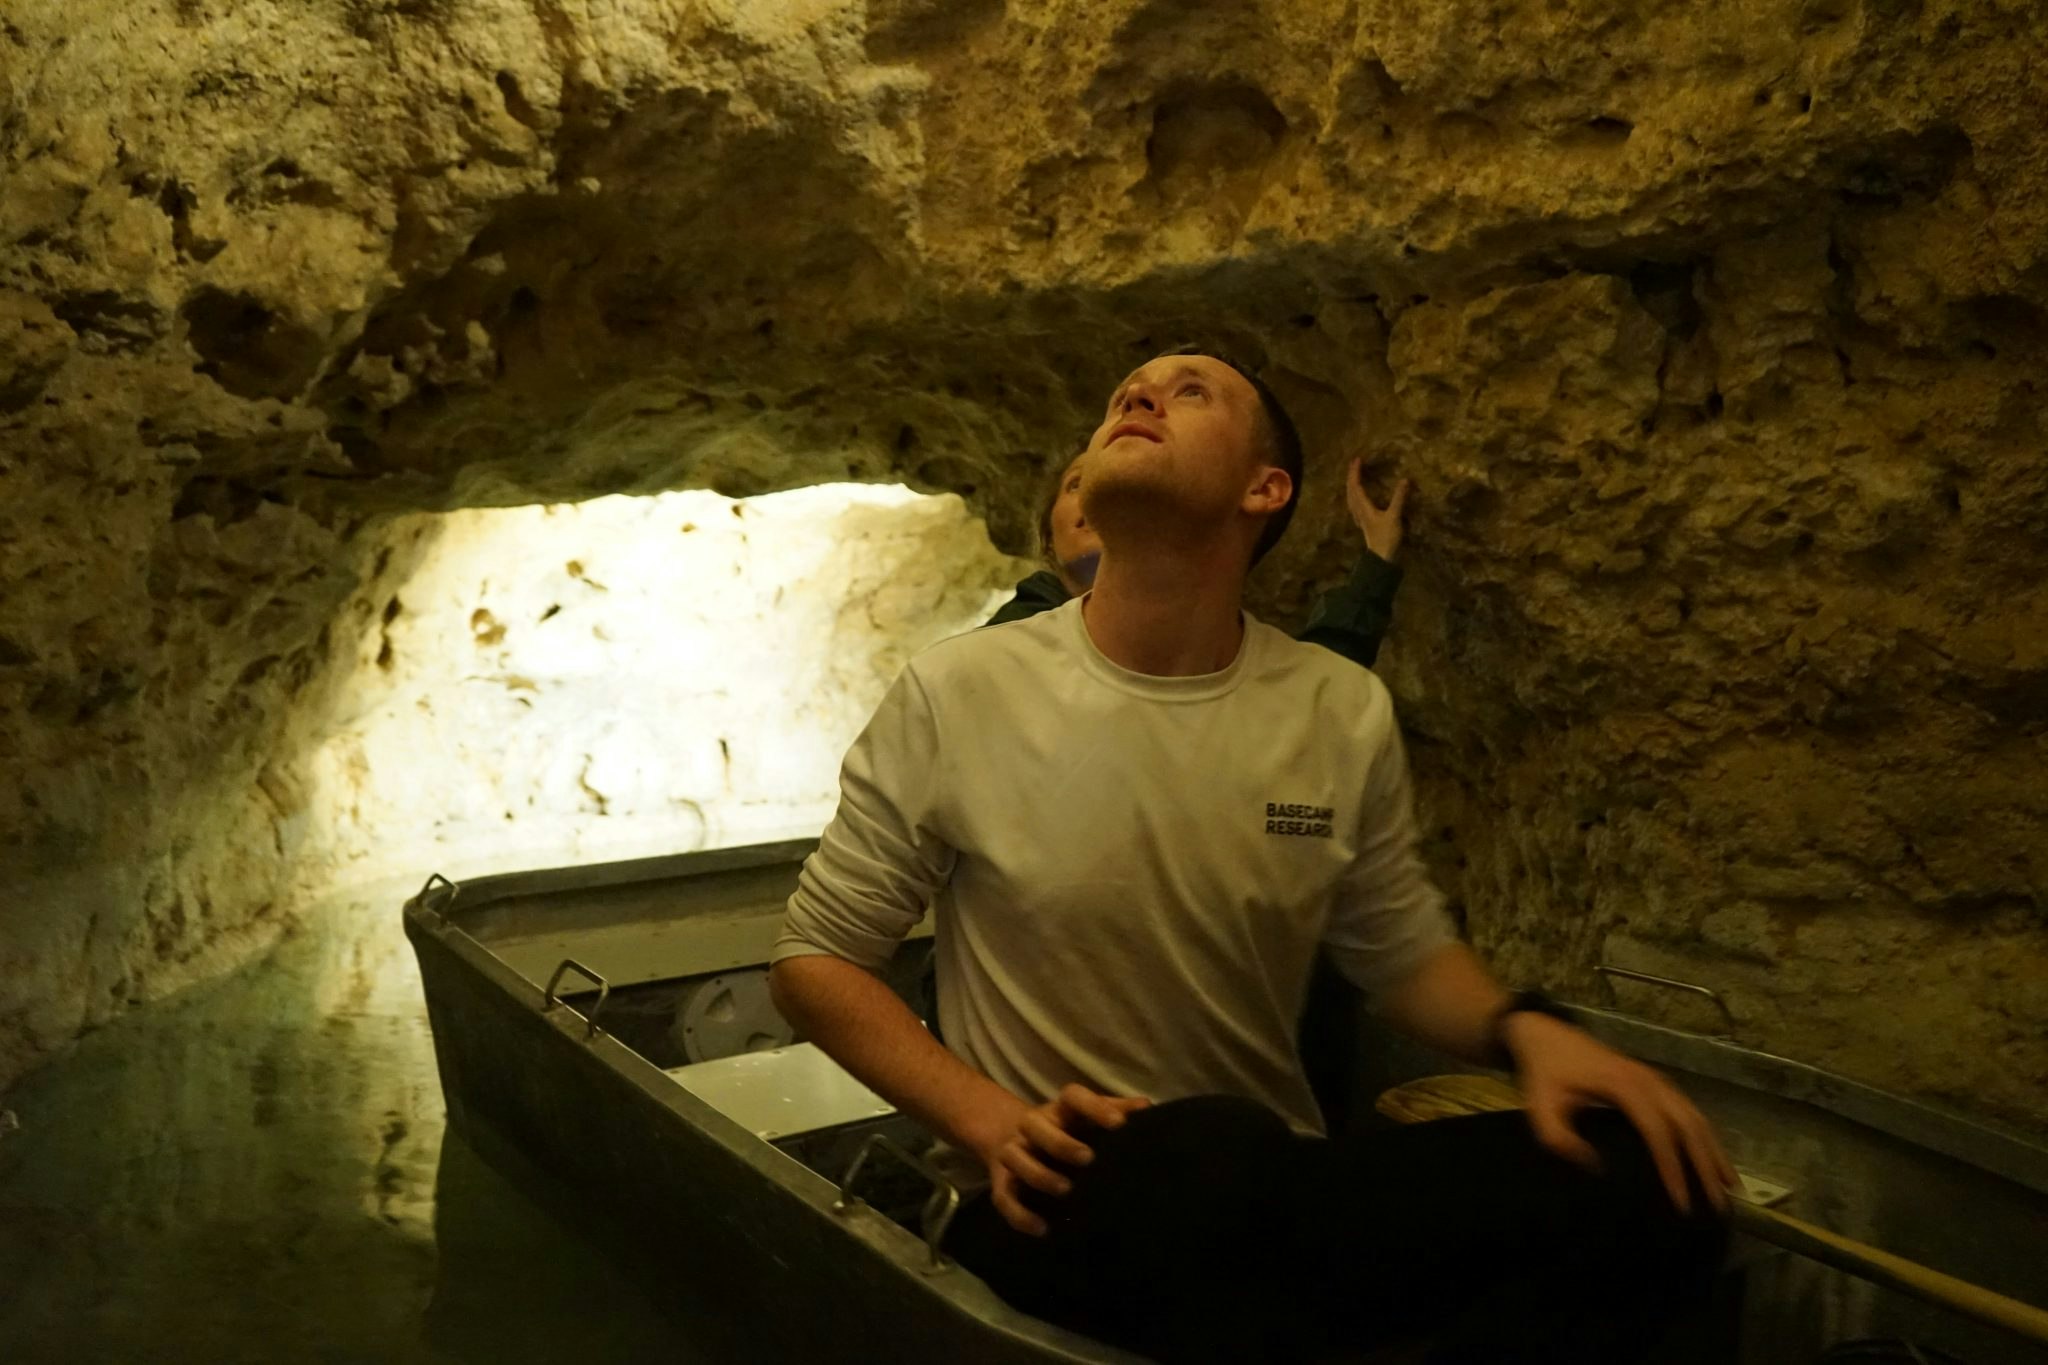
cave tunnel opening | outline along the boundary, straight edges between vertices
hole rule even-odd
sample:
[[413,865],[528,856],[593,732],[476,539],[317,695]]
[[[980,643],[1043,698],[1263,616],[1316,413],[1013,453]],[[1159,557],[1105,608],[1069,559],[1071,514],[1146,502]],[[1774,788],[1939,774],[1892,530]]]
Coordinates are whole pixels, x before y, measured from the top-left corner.
[[702,490],[405,516],[385,532],[401,569],[366,587],[342,614],[360,637],[339,659],[321,714],[304,724],[291,780],[304,797],[294,832],[303,893],[439,871],[454,877],[704,850],[817,835],[836,805],[838,762],[893,676],[916,649],[985,621],[1019,574],[956,495],[922,495],[900,485],[825,484],[739,500]]

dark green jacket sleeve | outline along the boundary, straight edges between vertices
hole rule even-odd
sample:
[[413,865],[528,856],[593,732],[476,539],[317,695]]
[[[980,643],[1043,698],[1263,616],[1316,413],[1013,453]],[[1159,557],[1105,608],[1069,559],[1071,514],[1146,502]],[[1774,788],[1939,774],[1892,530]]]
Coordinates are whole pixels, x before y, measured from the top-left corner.
[[1020,582],[1013,597],[996,612],[985,625],[994,625],[1024,619],[1061,605],[1070,597],[1056,574],[1042,570],[1031,575]]
[[1343,585],[1320,596],[1313,605],[1307,625],[1297,638],[1329,649],[1364,667],[1371,667],[1391,622],[1393,599],[1402,577],[1402,570],[1368,550]]

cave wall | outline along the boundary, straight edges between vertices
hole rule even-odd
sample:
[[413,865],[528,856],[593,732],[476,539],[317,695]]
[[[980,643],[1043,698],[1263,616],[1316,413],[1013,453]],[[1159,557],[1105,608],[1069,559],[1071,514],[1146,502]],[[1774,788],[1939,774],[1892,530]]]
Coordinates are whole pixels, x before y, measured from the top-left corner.
[[296,713],[274,781],[294,792],[293,886],[306,898],[421,880],[430,869],[456,879],[816,836],[836,808],[840,760],[907,659],[928,644],[983,623],[1033,565],[997,552],[956,495],[923,496],[883,485],[825,485],[737,501],[706,491],[406,516],[391,531],[410,551],[407,579],[382,595],[360,594],[340,613],[356,640],[320,706]]
[[1695,1026],[1687,1001],[1594,977],[1596,961],[1665,970],[1721,989],[1743,1040],[2005,1119],[2048,1127],[2048,738],[2048,484],[2039,390],[2048,360],[2048,155],[2038,134],[2048,19],[2024,0],[967,0],[622,1],[599,8],[532,0],[16,0],[0,25],[0,903],[0,1077],[106,1014],[248,949],[280,919],[291,792],[265,765],[336,669],[335,613],[390,561],[392,526],[410,513],[697,487],[736,497],[830,479],[897,481],[966,498],[1005,550],[1026,548],[1032,492],[1126,369],[1183,338],[1216,339],[1259,358],[1311,441],[1311,502],[1255,583],[1254,609],[1291,622],[1356,548],[1335,489],[1349,453],[1417,480],[1408,583],[1382,669],[1404,704],[1436,865],[1476,940],[1511,976]]

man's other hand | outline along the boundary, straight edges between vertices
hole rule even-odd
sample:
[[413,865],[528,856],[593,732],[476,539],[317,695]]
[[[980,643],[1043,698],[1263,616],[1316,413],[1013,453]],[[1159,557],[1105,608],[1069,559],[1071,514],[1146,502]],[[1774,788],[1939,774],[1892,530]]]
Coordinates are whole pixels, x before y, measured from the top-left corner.
[[1362,458],[1354,457],[1347,470],[1346,499],[1350,515],[1363,534],[1368,550],[1390,563],[1395,559],[1404,537],[1405,506],[1411,486],[1409,479],[1398,480],[1385,507],[1374,503],[1362,483]]
[[1128,1114],[1151,1105],[1147,1098],[1105,1096],[1077,1084],[1069,1084],[1052,1100],[1034,1107],[1025,1107],[999,1122],[977,1150],[991,1176],[991,1197],[998,1212],[1011,1227],[1026,1235],[1043,1236],[1049,1230],[1045,1220],[1020,1201],[1025,1186],[1053,1197],[1064,1196],[1071,1188],[1071,1180],[1047,1162],[1077,1169],[1093,1161],[1093,1150],[1074,1134],[1091,1126],[1103,1129],[1121,1128]]
[[1620,1109],[1642,1136],[1674,1205],[1682,1214],[1692,1212],[1684,1166],[1689,1163],[1717,1212],[1728,1212],[1728,1189],[1740,1182],[1708,1119],[1673,1085],[1651,1068],[1608,1048],[1583,1031],[1554,1018],[1531,1012],[1516,1012],[1504,1020],[1503,1036],[1513,1056],[1530,1123],[1539,1142],[1550,1151],[1589,1170],[1599,1170],[1599,1154],[1572,1126],[1572,1115],[1591,1104],[1606,1103]]

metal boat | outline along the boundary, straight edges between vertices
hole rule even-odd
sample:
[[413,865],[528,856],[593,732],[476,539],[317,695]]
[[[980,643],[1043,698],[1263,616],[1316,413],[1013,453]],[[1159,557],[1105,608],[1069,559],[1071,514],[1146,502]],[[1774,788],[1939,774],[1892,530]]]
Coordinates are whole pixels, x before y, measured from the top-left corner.
[[[1137,1358],[1017,1312],[936,1250],[954,1198],[920,1159],[926,1138],[810,1047],[790,1043],[767,1001],[765,968],[782,910],[814,840],[480,878],[458,886],[436,877],[404,906],[405,929],[418,957],[450,1124],[486,1154],[501,1143],[608,1207],[611,1216],[667,1228],[665,1280],[701,1314],[745,1320],[757,1360],[803,1362],[1131,1362]],[[916,1008],[927,979],[928,934],[900,950],[893,982]]]
[[[451,1125],[485,1153],[505,1145],[582,1193],[609,1218],[661,1230],[662,1282],[695,1313],[744,1324],[753,1360],[903,1365],[925,1362],[1133,1362],[1139,1358],[1017,1312],[943,1253],[943,1233],[959,1196],[921,1156],[931,1139],[811,1046],[794,1040],[768,999],[766,966],[784,905],[813,840],[480,878],[458,886],[436,875],[404,907],[405,928],[418,957]],[[1666,1069],[1718,1124],[1743,1168],[1790,1189],[1802,1215],[2025,1301],[2048,1303],[2048,1150],[2029,1138],[1713,1037],[1664,1029],[1609,1010],[1578,1009],[1579,1021],[1615,1045]],[[1884,1338],[1971,1365],[2048,1365],[2048,1351],[1766,1246],[1747,1246],[1731,1258],[1727,1337],[1708,1358],[1762,1365],[1812,1361],[1851,1338]],[[1346,1113],[1370,1114],[1372,1095],[1417,1077],[1470,1069],[1378,1027],[1358,1012]],[[929,930],[920,929],[896,956],[889,983],[922,1017],[931,1018]]]

